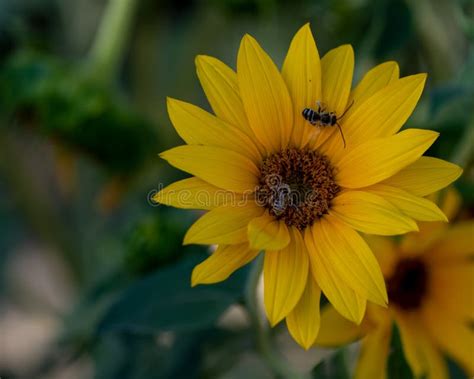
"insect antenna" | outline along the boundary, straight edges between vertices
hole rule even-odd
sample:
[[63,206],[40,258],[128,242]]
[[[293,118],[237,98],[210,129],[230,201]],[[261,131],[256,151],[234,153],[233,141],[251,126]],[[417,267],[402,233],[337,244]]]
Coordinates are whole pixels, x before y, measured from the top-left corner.
[[341,116],[336,119],[339,120],[343,118],[346,113],[347,113],[354,103],[354,100],[352,100],[351,104],[347,107]]
[[342,130],[341,125],[340,127],[339,123],[336,123],[336,125],[338,128],[342,137],[344,145],[344,148],[346,148],[346,143]]

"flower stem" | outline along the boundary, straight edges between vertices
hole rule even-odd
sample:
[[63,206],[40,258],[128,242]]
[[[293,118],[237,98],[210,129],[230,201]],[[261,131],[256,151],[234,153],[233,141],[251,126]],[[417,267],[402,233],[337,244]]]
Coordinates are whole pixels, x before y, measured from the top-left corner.
[[91,76],[107,85],[113,80],[122,61],[125,49],[128,41],[133,18],[139,0],[109,0],[107,5],[94,41],[89,53],[88,62],[88,69]]
[[269,331],[268,324],[265,323],[259,315],[257,297],[257,288],[262,270],[263,266],[263,254],[260,254],[255,260],[251,268],[247,281],[245,291],[245,300],[252,324],[255,329],[256,335],[256,341],[257,349],[268,366],[278,378],[291,379],[300,379],[304,377],[300,374],[291,369],[285,359],[274,349]]

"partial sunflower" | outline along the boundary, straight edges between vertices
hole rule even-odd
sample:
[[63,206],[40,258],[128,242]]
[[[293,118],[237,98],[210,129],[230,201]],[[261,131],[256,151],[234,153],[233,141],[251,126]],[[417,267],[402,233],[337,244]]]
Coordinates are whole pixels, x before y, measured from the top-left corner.
[[[389,302],[388,310],[371,304],[362,323],[358,326],[345,320],[330,306],[322,310],[321,321],[322,330],[316,341],[318,345],[332,347],[345,344],[362,337],[362,347],[354,378],[387,378],[387,365],[393,322],[399,327],[405,357],[416,377],[423,377],[427,379],[449,379],[449,372],[443,354],[447,355],[459,363],[470,377],[474,376],[474,331],[472,327],[474,320],[474,220],[454,222],[449,228],[445,223],[421,224],[419,233],[409,233],[399,242],[376,236],[371,236],[367,238],[382,267],[388,292]],[[449,215],[455,215],[458,202],[456,192],[450,191],[442,196],[442,209]]]
[[[437,138],[437,132],[411,129],[398,132],[412,112],[422,92],[427,75],[421,74],[400,78],[396,62],[388,62],[371,69],[351,92],[354,61],[352,46],[344,45],[330,51],[320,60],[309,25],[304,25],[293,38],[281,72],[254,39],[248,35],[242,38],[237,60],[237,73],[214,57],[197,56],[197,74],[215,115],[183,101],[168,99],[168,112],[175,129],[187,144],[162,153],[161,157],[176,167],[193,175],[164,189],[154,197],[157,202],[177,207],[210,210],[187,231],[184,244],[218,244],[217,251],[193,270],[192,285],[220,282],[264,251],[264,299],[267,316],[272,326],[286,318],[290,333],[305,349],[313,344],[319,329],[319,301],[321,290],[343,316],[358,323],[363,319],[367,299],[383,306],[388,301],[382,274],[375,258],[357,231],[373,234],[392,235],[417,230],[416,220],[430,221],[447,220],[436,205],[421,197],[447,186],[462,173],[459,167],[439,159],[421,156]],[[317,111],[320,106],[321,114],[335,116],[347,143],[346,147],[336,125],[322,124],[312,125],[302,114],[307,107]]]

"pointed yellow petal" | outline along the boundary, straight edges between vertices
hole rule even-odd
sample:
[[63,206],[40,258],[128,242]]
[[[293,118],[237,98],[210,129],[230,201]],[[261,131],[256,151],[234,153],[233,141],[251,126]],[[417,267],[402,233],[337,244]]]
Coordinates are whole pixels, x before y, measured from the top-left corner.
[[360,295],[356,292],[343,281],[334,270],[334,267],[326,258],[327,251],[323,250],[320,244],[320,239],[314,237],[310,227],[305,230],[305,241],[309,254],[311,271],[320,288],[330,302],[339,313],[348,319],[358,324],[361,323],[365,313],[366,305],[366,298]]
[[[349,99],[348,104],[354,101],[353,108],[357,108],[357,104],[362,104],[367,99],[380,90],[399,78],[399,68],[397,63],[393,61],[389,61],[384,63],[383,63],[376,66],[367,72],[355,88],[351,93]],[[347,112],[347,116],[352,111],[352,107],[351,110]]]
[[321,60],[322,82],[322,100],[328,111],[335,112],[337,116],[341,116],[346,108],[348,98],[350,94],[354,65],[354,53],[351,45],[343,45],[329,51]]
[[276,66],[253,37],[246,35],[242,40],[237,59],[237,71],[240,93],[250,126],[258,139],[270,153],[286,147],[290,139],[293,121],[293,110],[290,95],[281,75]]
[[248,158],[238,153],[217,147],[205,146],[196,146],[181,146],[165,151],[159,155],[166,160],[172,165],[180,169],[198,177],[209,183],[218,187],[232,191],[243,193],[253,193],[258,183],[258,179],[259,171],[255,164]]
[[448,220],[444,213],[440,210],[436,204],[424,198],[413,195],[401,189],[383,184],[376,184],[365,189],[366,191],[381,197],[393,205],[398,209],[408,216],[416,220],[423,221],[442,221],[447,222]]
[[370,247],[380,266],[384,277],[386,278],[391,276],[399,259],[399,252],[397,246],[393,240],[385,237],[374,235],[364,235],[364,239]]
[[387,363],[389,352],[391,333],[391,329],[387,327],[375,329],[364,337],[362,341],[361,350],[354,375],[354,379],[363,379],[372,378],[383,379],[387,378]]
[[[427,332],[425,323],[420,320],[417,313],[413,314],[396,312],[396,319],[399,329],[405,356],[412,370],[416,377],[424,377],[444,379],[449,379],[447,367],[439,352],[435,350],[434,342]],[[465,355],[471,355],[469,352]]]
[[215,252],[208,258],[198,265],[193,269],[191,282],[193,287],[199,284],[208,284],[220,282],[226,279],[235,271],[251,261],[257,256],[259,252],[255,250],[249,249],[248,244],[238,244],[236,245],[219,245]]
[[358,325],[341,316],[341,314],[333,307],[327,304],[321,312],[321,323],[320,331],[315,342],[315,345],[327,347],[336,347],[348,344],[360,338],[364,334],[362,326]]
[[[325,259],[335,272],[341,278],[352,288],[362,296],[379,305],[386,306],[388,300],[383,276],[377,261],[367,244],[357,232],[336,219],[332,216],[328,215],[315,224],[312,229],[313,238],[315,242],[319,247],[320,254],[324,254]],[[312,259],[311,263],[314,267],[315,262]]]
[[417,160],[394,175],[384,180],[384,184],[391,185],[391,186],[401,188],[417,196],[425,196],[435,192],[447,186],[456,180],[462,173],[462,169],[456,165],[440,159],[432,157],[422,157]]
[[249,157],[255,162],[259,162],[261,158],[259,151],[251,139],[238,128],[223,121],[198,107],[188,103],[174,99],[168,97],[167,102],[169,116],[176,130],[180,136],[188,145],[204,145],[220,147],[237,152]]
[[470,377],[474,376],[474,362],[473,358],[474,348],[474,330],[465,322],[448,317],[437,309],[435,313],[432,311],[424,315],[423,320],[430,332],[430,337],[439,345],[442,350],[457,361],[466,371]]
[[235,244],[247,242],[247,227],[249,222],[256,217],[262,215],[263,209],[259,207],[253,202],[248,202],[246,205],[232,207],[227,206],[216,208],[210,211],[197,220],[189,229],[186,234],[184,240],[184,244]]
[[307,350],[314,344],[320,328],[320,299],[321,291],[311,274],[307,280],[306,287],[298,303],[292,311],[287,315],[286,320],[287,326],[290,333],[297,343]]
[[421,339],[423,327],[420,329],[419,321],[417,319],[417,315],[406,313],[408,314],[403,314],[400,312],[396,312],[395,315],[396,322],[399,329],[404,355],[409,365],[416,377],[422,377],[427,370],[423,352],[420,348],[419,342]]
[[383,235],[393,235],[402,234],[411,231],[418,230],[416,223],[409,217],[404,214],[387,200],[380,196],[371,192],[355,191],[348,191],[340,194],[333,200],[330,213],[351,227],[359,231],[370,234]]
[[344,131],[351,143],[356,144],[363,142],[370,139],[390,136],[397,132],[406,121],[413,111],[421,95],[426,78],[426,74],[420,74],[418,75],[408,76],[393,82],[376,93],[358,106],[349,114],[343,119],[341,124]]
[[308,142],[315,130],[302,116],[303,109],[309,107],[314,109],[317,101],[322,99],[321,94],[321,68],[319,55],[309,24],[306,24],[297,32],[292,41],[283,65],[282,71],[282,75],[287,85],[292,100],[294,113],[294,124],[292,138],[294,146],[304,146]]
[[299,231],[292,230],[292,239],[289,245],[285,249],[277,251],[266,251],[264,262],[264,301],[267,316],[272,326],[276,325],[280,321],[289,314],[298,302],[305,288],[309,267],[308,256],[305,248],[303,239]]
[[262,250],[279,250],[285,248],[290,242],[290,236],[288,228],[284,222],[276,220],[275,218],[267,213],[265,213],[260,217],[253,219],[248,226],[248,237],[250,246],[255,249]]
[[249,136],[253,136],[253,133],[249,125],[241,99],[238,86],[237,75],[232,69],[217,59],[209,56],[200,55],[196,57],[196,64],[197,74],[207,98],[216,116],[225,121],[239,128]]
[[153,198],[155,202],[179,208],[190,209],[198,209],[207,210],[224,205],[234,205],[243,200],[243,195],[224,190],[214,186],[196,177],[192,177],[171,184],[156,194]]
[[[344,116],[340,121],[341,125],[344,125],[344,120],[348,119],[350,115],[356,111],[358,107],[378,91],[385,87],[390,83],[398,79],[399,75],[399,70],[396,62],[386,62],[375,67],[367,72],[355,89],[350,94]],[[330,139],[325,143],[323,150],[327,152],[330,156],[343,154],[344,150],[340,149],[342,141],[341,142],[341,137],[338,133],[332,135]],[[346,131],[346,126],[341,126],[342,129],[348,144],[353,144],[349,130]]]
[[338,164],[339,171],[337,177],[338,184],[347,188],[358,188],[368,186],[379,182],[395,174],[405,167],[414,162],[433,144],[439,134],[435,132],[426,130],[409,129],[390,137],[374,139],[363,143],[350,150],[343,156]]

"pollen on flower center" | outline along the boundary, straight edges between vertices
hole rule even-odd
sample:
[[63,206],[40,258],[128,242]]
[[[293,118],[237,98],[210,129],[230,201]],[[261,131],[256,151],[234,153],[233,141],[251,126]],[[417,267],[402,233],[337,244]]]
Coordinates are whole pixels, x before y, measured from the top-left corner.
[[269,213],[278,219],[282,220],[289,226],[295,226],[301,230],[311,225],[329,211],[332,200],[341,189],[335,182],[335,170],[326,156],[314,150],[289,148],[273,154],[264,159],[260,168],[259,186],[256,192],[258,203],[269,210]]
[[393,274],[386,282],[387,290],[389,301],[407,311],[419,308],[423,301],[427,291],[428,283],[428,271],[424,262],[418,259],[404,259],[398,263]]

